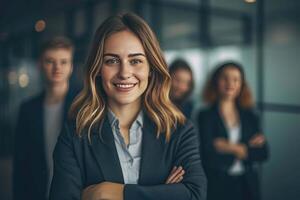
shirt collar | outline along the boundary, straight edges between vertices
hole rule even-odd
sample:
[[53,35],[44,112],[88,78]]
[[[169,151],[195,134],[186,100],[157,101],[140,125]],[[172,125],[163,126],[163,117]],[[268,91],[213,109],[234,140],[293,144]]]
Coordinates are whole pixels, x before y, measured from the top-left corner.
[[[119,127],[119,121],[113,112],[109,107],[108,109],[108,113],[107,111],[108,117],[109,122],[111,126],[112,127],[117,127],[115,126]],[[143,127],[143,111],[141,110],[138,115],[137,117],[132,124],[130,129],[134,128],[134,129],[140,126],[141,127]]]

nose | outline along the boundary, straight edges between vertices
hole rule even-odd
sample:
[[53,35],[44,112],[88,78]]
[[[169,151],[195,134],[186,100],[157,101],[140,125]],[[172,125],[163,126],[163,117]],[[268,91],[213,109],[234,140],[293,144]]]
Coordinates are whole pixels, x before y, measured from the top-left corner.
[[60,64],[58,62],[54,62],[53,65],[54,69],[57,70],[60,68]]
[[120,69],[118,74],[119,78],[124,80],[130,78],[132,76],[131,67],[127,62],[122,62],[120,66]]
[[228,86],[231,88],[235,86],[235,81],[231,81],[233,80],[229,81]]
[[187,85],[183,83],[181,83],[178,87],[181,91],[186,92],[188,89],[188,85]]

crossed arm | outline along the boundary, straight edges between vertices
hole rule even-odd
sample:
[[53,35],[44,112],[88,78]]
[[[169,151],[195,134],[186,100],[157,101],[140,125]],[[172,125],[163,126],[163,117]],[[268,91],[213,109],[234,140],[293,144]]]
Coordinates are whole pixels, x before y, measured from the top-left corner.
[[[124,184],[115,183],[111,182],[102,182],[102,183],[91,185],[84,189],[82,195],[82,200],[122,200],[124,199],[123,195],[124,189]],[[183,176],[185,172],[181,166],[177,167],[175,165],[172,170],[165,183],[166,184],[172,184],[179,183],[183,178]]]
[[190,123],[182,129],[176,150],[176,160],[174,164],[183,168],[173,169],[165,182],[166,183],[149,186],[145,186],[136,184],[121,184],[109,182],[104,182],[83,188],[82,176],[78,161],[76,157],[74,147],[72,141],[72,134],[66,127],[58,141],[54,154],[54,175],[51,188],[50,196],[50,200],[69,199],[73,199],[77,200],[81,199],[86,200],[91,200],[95,199],[100,200],[127,200],[131,199],[152,200],[167,200],[171,199],[176,200],[204,200],[206,197],[206,178],[203,170],[201,164],[198,141],[198,139],[194,128]]
[[253,136],[248,143],[248,144],[239,143],[235,144],[230,143],[224,138],[218,138],[214,139],[213,144],[216,150],[221,153],[230,154],[234,155],[237,159],[239,159],[243,160],[248,158],[248,149],[257,149],[261,148],[265,145],[266,141],[266,140],[263,134],[259,133]]

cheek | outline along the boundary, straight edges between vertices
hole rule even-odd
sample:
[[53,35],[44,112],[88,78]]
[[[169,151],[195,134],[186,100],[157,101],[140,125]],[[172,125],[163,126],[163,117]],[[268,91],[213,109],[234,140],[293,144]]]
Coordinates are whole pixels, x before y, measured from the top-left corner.
[[100,75],[99,77],[101,78],[101,82],[98,83],[102,84],[102,86],[106,93],[107,91],[108,85],[107,83],[109,78],[109,74],[107,70],[103,69],[100,71]]
[[108,81],[107,76],[103,75],[101,75],[101,83],[104,89],[106,90],[109,86],[109,79]]
[[220,80],[218,84],[218,89],[219,91],[223,91],[224,90],[226,86],[224,81]]
[[46,75],[51,76],[52,74],[53,69],[52,71],[53,68],[50,66],[47,67],[44,67],[43,70],[45,74],[46,72]]
[[236,92],[238,95],[241,91],[241,84],[238,84],[236,87]]
[[72,67],[71,66],[67,66],[66,65],[65,70],[66,75],[68,75],[72,73]]
[[100,75],[103,83],[108,82],[114,77],[115,73],[114,71],[105,67],[103,67],[100,72]]
[[172,89],[176,91],[178,90],[178,82],[173,80],[171,86]]
[[180,85],[180,81],[176,80],[178,79],[173,78],[172,81],[172,86],[177,87]]
[[188,91],[190,88],[190,84],[188,83],[183,83],[183,88],[185,92],[189,92]]
[[144,83],[148,82],[149,78],[149,71],[147,70],[139,70],[141,71],[137,71],[135,74],[136,78],[141,82]]

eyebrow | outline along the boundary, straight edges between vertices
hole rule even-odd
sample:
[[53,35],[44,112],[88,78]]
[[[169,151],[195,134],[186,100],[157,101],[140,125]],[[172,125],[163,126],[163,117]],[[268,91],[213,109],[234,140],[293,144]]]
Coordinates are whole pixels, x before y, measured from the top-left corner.
[[[141,56],[147,57],[142,53],[132,53],[134,54],[129,54],[128,57],[132,57]],[[119,55],[111,53],[108,53],[104,54],[104,58],[106,56],[116,57],[119,58]]]
[[142,56],[147,57],[142,53],[136,53],[132,54],[129,54],[128,57]]

